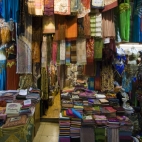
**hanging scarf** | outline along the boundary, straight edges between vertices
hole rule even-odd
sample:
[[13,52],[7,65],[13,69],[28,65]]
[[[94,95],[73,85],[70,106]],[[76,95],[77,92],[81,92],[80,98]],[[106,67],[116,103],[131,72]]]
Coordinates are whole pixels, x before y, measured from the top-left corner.
[[114,86],[113,81],[114,83],[113,71],[111,66],[102,66],[102,81],[101,90],[102,92],[106,91],[110,91],[114,90]]
[[76,43],[77,53],[77,64],[81,65],[82,64],[86,64],[86,39],[82,39],[84,38],[81,39],[77,39]]
[[70,2],[71,4],[70,0],[65,0],[67,1],[63,0],[54,0],[54,14],[68,15],[70,15]]
[[95,39],[94,50],[94,56],[95,60],[101,60],[102,58],[102,54],[103,44],[103,40],[101,39]]
[[65,40],[65,16],[63,15],[55,15],[55,34],[53,38],[54,41]]
[[75,13],[78,12],[80,3],[80,0],[71,0],[71,13]]
[[81,1],[80,8],[78,12],[78,13],[77,17],[80,18],[84,17],[86,14],[90,13],[90,0],[79,0]]
[[70,63],[70,51],[71,45],[71,41],[66,41],[66,52],[65,57],[66,55],[65,59],[66,57],[66,65],[69,65]]
[[31,56],[32,51],[31,46],[27,44],[24,38],[23,39],[19,37],[17,40],[17,72],[18,74],[22,74],[27,73],[25,74],[32,73],[32,54]]
[[54,0],[44,0],[44,15],[48,15],[49,16],[54,15]]
[[129,41],[130,31],[130,22],[131,8],[129,2],[129,0],[125,0],[125,3],[121,3],[119,6],[120,21],[120,36],[123,41]]
[[95,10],[90,16],[90,24],[91,32],[91,36],[100,37],[102,37],[102,14],[97,10]]
[[60,43],[58,41],[57,46],[58,46],[57,49],[57,58],[56,61],[57,59],[57,64],[60,64]]
[[71,63],[74,63],[75,65],[77,57],[76,54],[76,41],[71,41],[71,47],[70,51],[71,49],[70,53]]
[[42,27],[41,29],[42,25],[42,18],[40,17],[32,17],[32,41],[42,41]]
[[103,17],[102,22],[103,35],[104,39],[106,37],[115,37],[115,32],[114,17],[114,11],[112,10],[108,10],[110,11],[107,11],[102,14],[102,19]]
[[86,54],[87,60],[87,64],[92,64],[94,61],[94,38],[90,38],[86,40]]
[[34,6],[35,10],[35,15],[43,15],[43,12],[44,8],[43,10],[44,6],[43,0],[35,0]]
[[66,17],[66,25],[65,34],[65,38],[70,39],[78,38],[77,37],[77,17],[75,16],[69,16],[71,17]]
[[61,40],[60,43],[60,64],[64,64],[65,62],[65,48],[66,50],[65,45],[65,40]]
[[58,43],[57,42],[53,42],[52,45],[52,58],[53,64],[56,64],[57,53]]
[[119,129],[117,128],[107,128],[107,141],[110,142],[119,142]]
[[42,27],[42,31],[44,34],[48,34],[55,33],[55,22],[54,15],[50,16],[45,16],[41,19],[43,19],[42,24],[43,22]]
[[32,57],[33,63],[40,63],[40,58],[41,60],[40,53],[40,43],[36,42],[32,42]]
[[77,21],[77,26],[78,36],[79,38],[84,37],[84,24],[83,19],[85,18],[78,18]]
[[52,35],[47,35],[47,44],[46,42],[47,50],[47,65],[50,65],[51,58],[52,52]]
[[89,36],[91,35],[90,26],[90,18],[89,14],[86,14],[84,18],[83,19],[84,31],[84,35],[88,37]]

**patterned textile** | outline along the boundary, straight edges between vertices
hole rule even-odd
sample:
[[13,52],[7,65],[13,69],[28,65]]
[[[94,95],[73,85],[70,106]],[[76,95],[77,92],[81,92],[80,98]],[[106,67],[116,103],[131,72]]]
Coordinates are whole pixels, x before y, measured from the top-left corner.
[[54,15],[54,0],[44,0],[44,15],[49,15],[47,16]]
[[42,32],[45,34],[49,33],[47,34],[54,33],[55,33],[55,22],[54,15],[50,16],[44,16],[43,19],[42,24],[43,22],[42,28]]
[[103,33],[102,33],[104,38],[107,37],[115,37],[115,31],[114,18],[114,14],[113,10],[111,10],[104,12],[102,15],[102,29]]
[[65,26],[66,28],[65,23],[65,16],[63,15],[55,15],[55,34],[53,38],[54,41],[63,40],[65,39]]
[[91,36],[100,37],[102,37],[102,14],[98,11],[100,10],[95,10],[95,12],[90,15],[90,24],[91,32]]
[[104,8],[104,0],[92,0],[92,7],[95,8]]
[[77,17],[75,16],[68,16],[70,17],[66,17],[66,25],[65,34],[65,38],[67,38],[72,39],[77,38]]
[[102,66],[102,79],[101,83],[102,81],[101,86],[101,90],[102,92],[106,91],[110,91],[114,89],[114,83],[113,85],[114,80],[113,75],[113,71],[111,66]]
[[19,80],[19,76],[20,75],[16,74],[16,60],[14,59],[12,60],[7,60],[7,69],[6,67],[7,73],[6,71],[7,74],[7,76],[6,83],[7,81],[6,90],[17,90],[18,88]]
[[60,64],[64,64],[65,62],[65,40],[61,40],[60,43]]
[[90,0],[79,0],[81,1],[80,8],[78,12],[78,13],[77,17],[80,18],[84,17],[86,14],[90,13]]
[[71,57],[70,61],[71,59],[71,63],[76,63],[77,56],[76,55],[76,41],[71,41],[71,47],[70,51],[71,49],[70,54],[70,59]]
[[107,128],[107,141],[110,142],[119,142],[119,129]]
[[52,58],[53,64],[56,64],[57,54],[58,43],[54,41],[52,45]]
[[81,39],[77,39],[76,43],[77,53],[77,64],[81,65],[82,64],[86,64],[86,39],[82,39],[84,38]]
[[88,14],[87,13],[83,19],[84,31],[84,35],[88,37],[89,36],[91,35],[90,26],[90,15]]
[[67,1],[63,0],[54,0],[54,14],[68,15],[70,15],[70,2],[71,4],[70,0],[65,0]]
[[32,41],[37,41],[35,42],[39,41],[42,41],[42,18],[40,17],[34,17],[33,15],[32,20]]
[[66,61],[66,65],[69,65],[70,63],[70,54],[71,42],[66,40],[66,51],[65,55]]
[[90,38],[86,40],[86,54],[87,60],[87,64],[91,64],[90,63],[92,64],[94,61],[94,38]]
[[21,37],[20,39],[20,36],[17,40],[17,73],[20,74],[28,73],[32,73],[32,51],[31,46],[30,46],[27,44],[25,39]]
[[95,60],[101,60],[102,58],[102,52],[103,44],[103,40],[101,39],[95,39],[94,50],[94,56]]

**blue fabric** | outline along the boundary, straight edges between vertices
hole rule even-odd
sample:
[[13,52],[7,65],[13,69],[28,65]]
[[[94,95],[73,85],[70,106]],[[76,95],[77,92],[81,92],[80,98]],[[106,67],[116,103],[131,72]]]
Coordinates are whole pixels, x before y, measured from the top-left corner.
[[19,18],[19,12],[20,2],[19,4],[20,0],[2,0],[2,17],[4,18],[6,22],[10,21],[10,18],[12,18],[14,22],[18,22]]
[[0,90],[5,90],[6,88],[6,60],[0,60]]
[[2,16],[2,1],[0,1],[0,16]]
[[81,116],[80,112],[76,111],[73,107],[72,110],[72,111],[75,116],[81,119],[82,119],[82,114]]

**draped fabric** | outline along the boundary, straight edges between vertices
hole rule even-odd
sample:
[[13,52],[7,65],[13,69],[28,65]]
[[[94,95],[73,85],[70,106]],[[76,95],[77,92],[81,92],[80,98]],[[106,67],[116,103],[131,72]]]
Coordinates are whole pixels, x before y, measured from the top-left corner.
[[64,64],[65,62],[65,50],[66,52],[65,47],[65,40],[61,40],[60,43],[60,64]]
[[77,17],[75,16],[69,16],[71,17],[66,17],[66,25],[65,34],[65,38],[70,39],[78,38],[77,37]]
[[76,63],[77,59],[76,50],[76,41],[74,40],[75,41],[71,41],[71,46],[70,53],[70,57],[71,63]]
[[70,15],[70,6],[71,8],[70,4],[70,0],[65,0],[67,1],[63,0],[54,0],[54,14],[68,15]]
[[19,37],[17,40],[17,72],[18,74],[22,74],[27,73],[25,74],[30,73],[32,73],[32,51],[31,46],[30,46],[27,44],[25,39],[23,38],[20,39]]
[[79,9],[77,17],[80,18],[84,17],[86,14],[90,13],[90,0],[80,0],[81,4],[80,5],[80,9]]
[[20,75],[16,74],[16,60],[14,59],[10,60],[7,60],[7,64],[6,71],[7,76],[6,83],[7,81],[6,86],[6,90],[17,90],[19,87],[19,76]]
[[107,141],[110,142],[119,142],[119,129],[109,128],[107,128]]
[[69,65],[70,63],[70,51],[71,45],[71,41],[67,40],[66,41],[66,51],[65,55],[66,61],[66,65]]
[[52,35],[48,35],[46,36],[47,38],[47,43],[46,41],[47,51],[47,65],[50,65],[50,63],[52,55]]
[[54,22],[55,18],[54,20],[54,15],[50,16],[44,16],[43,19],[42,23],[43,23],[42,27],[42,31],[44,34],[48,34],[55,33],[55,20]]
[[84,37],[84,18],[78,18],[77,21],[77,30],[78,36],[77,37],[79,38]]
[[114,11],[112,10],[111,10],[104,12],[102,15],[102,29],[103,33],[102,33],[104,38],[107,37],[115,37],[115,32],[114,17]]
[[49,15],[47,16],[54,15],[54,0],[44,0],[44,15]]
[[86,62],[86,39],[82,38],[81,39],[77,39],[76,43],[77,53],[77,64],[81,65],[82,64],[86,64],[87,60]]

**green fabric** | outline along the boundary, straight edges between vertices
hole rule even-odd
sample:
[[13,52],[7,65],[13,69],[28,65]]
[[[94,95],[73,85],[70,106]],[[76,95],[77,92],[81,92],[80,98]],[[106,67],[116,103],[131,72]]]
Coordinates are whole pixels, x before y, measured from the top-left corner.
[[119,7],[120,21],[119,25],[120,23],[120,36],[123,42],[124,41],[129,41],[130,33],[130,22],[131,8],[129,2],[129,0],[125,0],[125,2],[120,4]]
[[103,39],[99,38],[101,39],[98,38],[96,40],[95,38],[94,51],[94,56],[95,60],[101,60],[102,59],[102,55],[103,43]]
[[105,135],[106,131],[105,133],[105,128],[95,128],[95,142],[105,142],[106,140],[106,136]]

